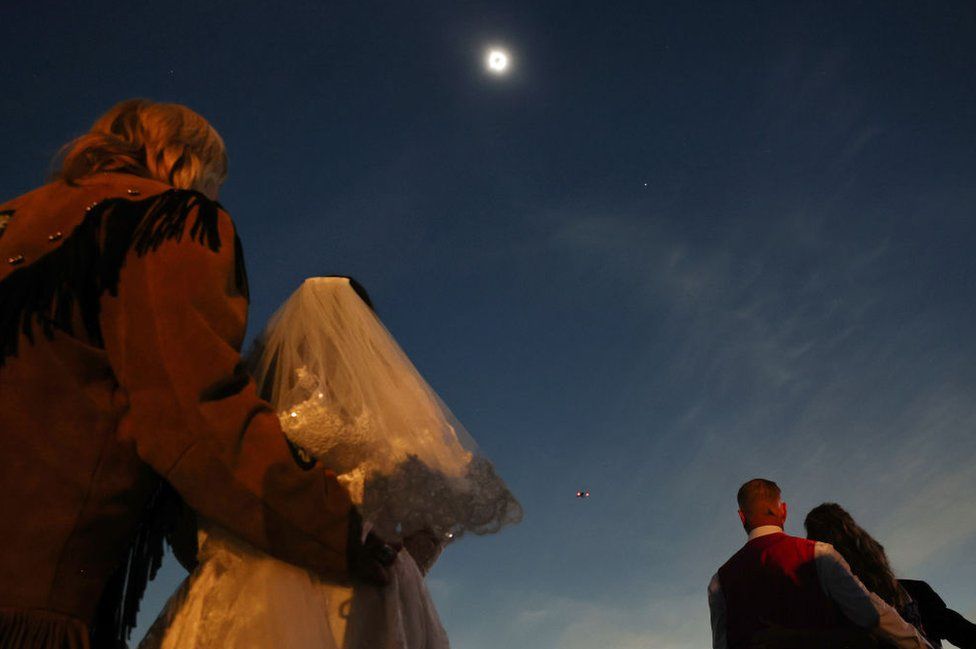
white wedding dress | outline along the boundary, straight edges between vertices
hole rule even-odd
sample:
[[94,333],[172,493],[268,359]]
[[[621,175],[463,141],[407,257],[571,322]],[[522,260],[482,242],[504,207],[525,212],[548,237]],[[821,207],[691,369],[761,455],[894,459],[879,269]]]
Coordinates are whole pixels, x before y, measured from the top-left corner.
[[[274,316],[249,358],[257,383],[278,411],[285,432],[301,453],[338,472],[367,524],[386,540],[397,540],[419,531],[431,532],[444,546],[468,532],[486,535],[521,519],[521,507],[457,421],[429,387],[368,306],[368,298],[347,278],[308,279]],[[391,582],[384,587],[362,584],[351,587],[326,582],[305,570],[270,557],[220,527],[200,520],[198,566],[170,599],[140,645],[140,649],[449,649],[449,643],[419,568],[406,550],[399,553],[391,569]]]
[[392,567],[392,582],[384,587],[361,585],[351,588],[322,581],[305,570],[272,558],[215,526],[200,532],[200,565],[170,600],[140,645],[140,649],[268,648],[295,649],[341,649],[348,647],[379,649],[448,649],[449,643],[419,569],[407,552],[401,551]]

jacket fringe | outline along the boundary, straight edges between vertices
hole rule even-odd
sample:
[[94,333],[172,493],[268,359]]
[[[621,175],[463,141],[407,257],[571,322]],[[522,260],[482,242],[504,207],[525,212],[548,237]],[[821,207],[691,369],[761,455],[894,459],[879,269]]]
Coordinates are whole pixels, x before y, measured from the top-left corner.
[[90,649],[88,631],[85,624],[80,620],[52,612],[39,610],[0,609],[0,647],[7,649]]
[[96,649],[127,649],[132,631],[136,625],[141,600],[149,582],[153,580],[162,564],[166,542],[172,543],[184,501],[167,482],[160,480],[153,494],[146,505],[131,542],[124,561],[108,580],[101,596],[91,628],[91,648]]
[[[100,324],[100,300],[103,294],[117,295],[120,274],[129,253],[133,252],[140,257],[155,251],[166,241],[180,241],[186,232],[190,214],[196,215],[189,227],[189,238],[215,252],[221,248],[219,233],[219,204],[192,190],[172,189],[140,201],[117,197],[97,203],[60,246],[32,264],[12,272],[0,284],[0,367],[9,356],[16,356],[21,335],[33,345],[36,327],[50,340],[56,329],[73,335],[76,308],[88,339],[100,348],[104,346]],[[247,297],[247,281],[240,241],[235,235],[235,280],[239,293]]]

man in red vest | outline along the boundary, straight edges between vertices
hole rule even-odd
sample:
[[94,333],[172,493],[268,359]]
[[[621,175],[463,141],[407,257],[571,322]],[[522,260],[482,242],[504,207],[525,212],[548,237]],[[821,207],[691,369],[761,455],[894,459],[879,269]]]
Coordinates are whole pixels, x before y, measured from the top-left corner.
[[930,647],[916,629],[902,619],[894,609],[868,590],[851,572],[847,563],[831,545],[786,535],[783,528],[787,515],[787,504],[780,499],[780,489],[774,482],[758,478],[746,482],[738,491],[739,516],[748,535],[748,542],[721,567],[711,581],[708,591],[714,649],[742,649],[759,646],[871,646],[872,642],[860,629],[883,641],[900,648],[924,649]]

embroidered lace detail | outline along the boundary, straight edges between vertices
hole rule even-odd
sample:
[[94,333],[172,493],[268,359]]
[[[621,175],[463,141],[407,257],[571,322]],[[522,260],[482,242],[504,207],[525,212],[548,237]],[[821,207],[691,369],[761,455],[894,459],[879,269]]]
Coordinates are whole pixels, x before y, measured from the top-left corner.
[[320,460],[330,469],[340,474],[352,472],[363,463],[363,459],[370,456],[373,427],[369,413],[364,412],[352,417],[341,414],[330,404],[326,394],[312,375],[303,367],[297,371],[297,386],[311,396],[306,400],[279,414],[279,420],[285,433],[292,442]]
[[316,379],[303,367],[297,371],[296,384],[309,398],[278,414],[287,437],[306,452],[316,457],[328,468],[336,471],[363,515],[382,537],[389,539],[401,538],[421,530],[429,530],[447,543],[469,532],[479,535],[494,533],[506,525],[519,522],[523,516],[521,507],[488,460],[457,447],[459,469],[453,476],[434,469],[415,454],[403,451],[404,445],[381,435],[368,411],[352,415],[338,411]]
[[398,538],[426,528],[448,543],[467,533],[479,535],[495,533],[506,525],[518,523],[523,517],[522,508],[487,459],[475,454],[470,460],[463,475],[459,477],[448,476],[430,468],[415,456],[410,456],[389,476],[377,472],[367,476],[364,486],[364,499],[361,507],[365,519],[373,523],[382,538]]

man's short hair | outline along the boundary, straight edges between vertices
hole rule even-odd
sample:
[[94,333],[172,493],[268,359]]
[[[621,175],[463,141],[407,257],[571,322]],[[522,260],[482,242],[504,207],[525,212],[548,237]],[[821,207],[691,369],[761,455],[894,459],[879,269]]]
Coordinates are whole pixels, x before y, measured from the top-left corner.
[[774,503],[779,500],[781,494],[781,490],[775,482],[766,479],[756,478],[745,482],[739,489],[737,494],[737,498],[739,509],[744,512],[750,512],[755,510],[758,505],[766,503]]

